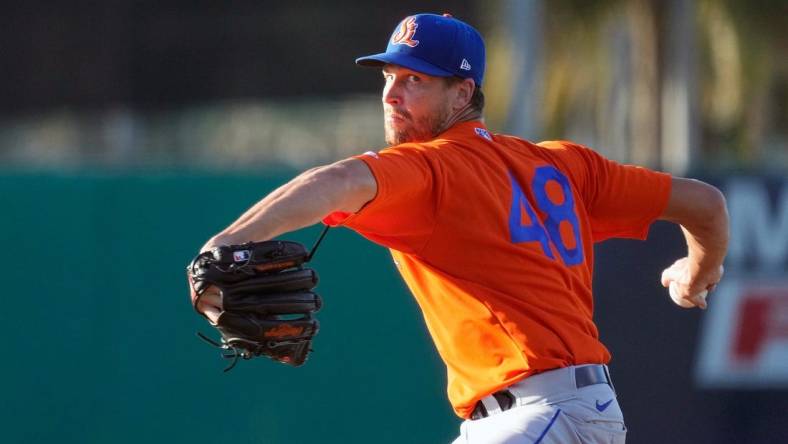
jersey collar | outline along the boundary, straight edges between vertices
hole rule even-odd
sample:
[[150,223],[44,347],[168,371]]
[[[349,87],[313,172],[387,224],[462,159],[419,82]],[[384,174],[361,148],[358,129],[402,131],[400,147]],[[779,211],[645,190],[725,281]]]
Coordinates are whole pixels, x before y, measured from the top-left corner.
[[457,123],[439,135],[434,139],[450,139],[454,140],[461,139],[471,136],[478,137],[489,141],[493,141],[493,135],[488,130],[485,124],[480,120],[471,120]]

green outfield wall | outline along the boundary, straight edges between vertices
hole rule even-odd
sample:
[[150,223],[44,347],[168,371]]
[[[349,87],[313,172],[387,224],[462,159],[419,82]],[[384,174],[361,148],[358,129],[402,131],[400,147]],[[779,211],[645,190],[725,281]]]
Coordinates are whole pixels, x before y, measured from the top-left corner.
[[[346,229],[331,229],[313,263],[322,276],[318,289],[326,304],[320,314],[322,326],[309,361],[302,368],[292,368],[264,359],[242,362],[227,375],[218,352],[196,338],[195,331],[213,332],[189,305],[184,268],[205,240],[294,173],[280,171],[270,174],[225,176],[190,173],[90,174],[0,173],[0,233],[4,248],[4,287],[0,326],[4,357],[0,372],[0,443],[119,443],[262,444],[369,443],[445,444],[456,436],[459,420],[454,417],[445,396],[445,373],[425,329],[417,307],[398,275],[387,252]],[[641,444],[764,443],[788,442],[786,389],[782,384],[755,391],[745,377],[741,386],[710,389],[695,377],[698,359],[703,356],[700,328],[718,317],[736,287],[753,271],[733,261],[723,282],[711,298],[708,311],[677,309],[658,282],[661,270],[687,251],[677,226],[659,222],[653,226],[648,241],[612,240],[596,246],[595,317],[602,339],[612,353],[611,371],[628,426],[628,441]],[[744,200],[730,180],[717,182],[729,195],[733,226],[742,228],[741,221],[772,230],[767,240],[785,238],[778,211],[769,210],[788,189],[784,179],[746,183]],[[762,337],[764,351],[788,343],[781,330],[773,328],[774,334]],[[321,227],[313,227],[285,237],[312,245]],[[746,250],[749,267],[757,265],[757,251],[768,251],[769,242]],[[704,344],[727,354],[705,335]],[[785,263],[776,276],[784,281]],[[743,329],[733,324],[731,336]]]
[[[3,443],[289,443],[353,443],[450,442],[458,427],[445,396],[445,372],[428,337],[416,305],[394,269],[387,251],[344,229],[332,229],[313,262],[322,277],[318,289],[325,302],[313,353],[305,366],[295,369],[264,359],[242,362],[230,373],[222,373],[225,364],[216,351],[196,338],[195,331],[212,332],[205,322],[193,312],[189,303],[184,267],[205,240],[265,194],[284,182],[292,174],[280,172],[266,175],[229,176],[171,173],[145,174],[97,174],[7,173],[0,176],[1,232],[4,247],[6,278],[0,327],[5,345],[0,375],[3,387],[0,419]],[[319,226],[283,237],[311,244],[319,232]]]

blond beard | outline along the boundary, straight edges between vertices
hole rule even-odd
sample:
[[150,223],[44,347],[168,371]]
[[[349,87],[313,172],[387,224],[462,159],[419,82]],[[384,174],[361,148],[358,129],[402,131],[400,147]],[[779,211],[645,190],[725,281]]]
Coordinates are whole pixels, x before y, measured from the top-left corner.
[[415,122],[412,126],[399,130],[395,130],[387,124],[384,124],[385,139],[386,143],[390,146],[411,142],[424,142],[432,139],[447,129],[446,125],[449,120],[450,110],[445,109],[441,112],[432,115]]

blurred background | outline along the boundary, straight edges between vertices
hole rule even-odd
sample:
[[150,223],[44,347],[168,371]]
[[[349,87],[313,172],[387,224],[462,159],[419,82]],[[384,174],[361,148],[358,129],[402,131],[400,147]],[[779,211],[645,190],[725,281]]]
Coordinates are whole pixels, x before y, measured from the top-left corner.
[[[614,159],[702,179],[719,186],[727,196],[732,225],[727,274],[705,313],[675,308],[658,282],[659,272],[685,251],[677,227],[656,223],[647,242],[612,241],[597,245],[596,316],[603,339],[613,353],[612,371],[633,443],[788,443],[788,7],[788,0],[499,0],[366,2],[358,0],[316,1],[162,1],[44,2],[32,0],[5,7],[0,17],[0,198],[4,214],[0,238],[10,248],[7,291],[0,326],[8,348],[0,374],[3,390],[0,417],[4,442],[121,443],[129,442],[339,443],[449,443],[459,430],[445,395],[446,376],[415,305],[383,249],[344,229],[332,230],[315,260],[326,305],[320,317],[323,326],[308,364],[295,370],[261,359],[242,363],[228,375],[218,354],[193,336],[210,328],[189,307],[184,267],[204,241],[264,195],[304,169],[383,147],[380,73],[354,66],[354,57],[382,51],[392,30],[404,16],[420,12],[449,13],[479,28],[487,42],[486,120],[490,130],[535,140],[572,139]],[[320,229],[314,226],[286,237],[311,244]]]

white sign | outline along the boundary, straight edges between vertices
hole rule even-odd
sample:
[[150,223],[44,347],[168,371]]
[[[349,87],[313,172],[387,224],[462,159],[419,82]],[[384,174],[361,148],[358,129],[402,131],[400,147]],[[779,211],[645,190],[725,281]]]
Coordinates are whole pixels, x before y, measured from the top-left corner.
[[698,385],[708,388],[747,388],[788,387],[788,279],[777,280],[725,278],[722,283],[709,299],[709,309],[705,317],[700,344],[696,378]]
[[736,267],[744,264],[747,259],[755,260],[758,269],[785,272],[785,264],[788,257],[788,182],[784,182],[774,205],[770,203],[766,187],[760,180],[747,178],[736,178],[729,181],[724,191],[726,196],[731,222],[731,236],[729,248],[728,265]]
[[784,182],[775,199],[770,199],[764,182],[753,178],[734,178],[727,183],[725,189],[731,221],[731,235],[729,253],[726,263],[726,274],[717,290],[710,295],[708,312],[705,314],[697,360],[696,377],[698,385],[709,388],[788,388],[788,273],[786,261],[788,257],[788,182]]

